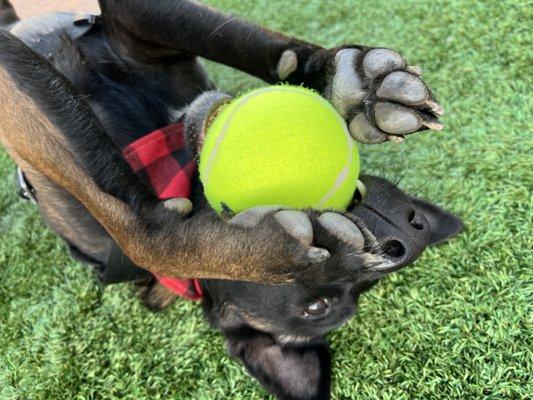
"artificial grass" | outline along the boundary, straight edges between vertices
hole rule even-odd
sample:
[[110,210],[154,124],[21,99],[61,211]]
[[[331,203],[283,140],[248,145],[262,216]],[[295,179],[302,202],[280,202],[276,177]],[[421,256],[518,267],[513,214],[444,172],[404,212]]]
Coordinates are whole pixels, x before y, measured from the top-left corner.
[[[211,4],[267,26],[329,47],[349,42],[388,46],[400,50],[412,63],[424,66],[426,79],[446,109],[446,131],[420,133],[403,145],[360,146],[363,169],[399,181],[401,188],[435,201],[463,217],[467,228],[463,234],[446,245],[428,250],[416,264],[387,278],[361,300],[359,313],[350,323],[330,335],[334,357],[333,399],[479,399],[527,399],[533,392],[531,381],[533,366],[531,331],[532,199],[531,78],[531,5],[524,1],[498,1],[468,2],[456,0],[428,2],[396,0],[276,2],[266,1],[212,0]],[[263,399],[267,395],[224,350],[221,335],[206,328],[198,305],[180,300],[165,312],[154,314],[142,308],[127,285],[99,288],[86,268],[70,259],[62,242],[47,230],[33,207],[17,199],[12,182],[13,164],[0,150],[0,399],[160,399]],[[259,85],[258,81],[211,63],[208,67],[219,87],[235,92]]]

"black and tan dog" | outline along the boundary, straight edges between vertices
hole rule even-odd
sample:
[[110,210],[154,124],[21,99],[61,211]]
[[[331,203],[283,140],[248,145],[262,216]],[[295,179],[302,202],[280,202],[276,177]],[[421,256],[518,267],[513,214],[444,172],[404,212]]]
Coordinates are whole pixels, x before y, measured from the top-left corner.
[[355,45],[328,49],[271,32],[189,1],[100,0],[102,17],[53,14],[19,22],[8,0],[0,0],[0,73],[0,141],[27,176],[21,180],[27,195],[34,196],[47,223],[68,243],[74,255],[97,267],[103,281],[136,280],[146,305],[161,309],[175,297],[145,270],[161,275],[202,278],[205,314],[210,322],[225,334],[229,351],[271,392],[283,399],[321,399],[329,397],[330,360],[324,334],[344,323],[355,311],[358,296],[377,282],[379,278],[414,261],[427,245],[450,238],[462,228],[459,219],[427,202],[409,197],[386,180],[368,176],[360,178],[367,190],[355,196],[352,207],[345,214],[255,209],[225,221],[210,211],[203,200],[201,184],[195,180],[193,204],[183,198],[160,202],[140,176],[136,176],[125,162],[119,150],[132,141],[179,119],[183,120],[190,149],[197,151],[211,114],[229,97],[216,91],[197,60],[197,55],[233,67],[272,83],[283,81],[312,87],[329,99],[346,119],[353,138],[366,143],[403,140],[404,135],[424,129],[441,129],[437,117],[443,112],[419,76],[420,68],[408,66],[396,51]]

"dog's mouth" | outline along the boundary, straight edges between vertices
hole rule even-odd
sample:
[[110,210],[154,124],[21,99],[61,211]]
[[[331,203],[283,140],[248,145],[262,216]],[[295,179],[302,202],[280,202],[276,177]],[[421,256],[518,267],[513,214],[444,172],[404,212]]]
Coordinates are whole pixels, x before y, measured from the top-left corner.
[[364,251],[369,269],[378,272],[390,272],[401,268],[415,261],[429,244],[430,231],[428,222],[424,216],[411,201],[409,197],[394,185],[386,180],[374,176],[362,175],[358,184],[358,191],[359,195],[347,215],[358,227],[364,239]]

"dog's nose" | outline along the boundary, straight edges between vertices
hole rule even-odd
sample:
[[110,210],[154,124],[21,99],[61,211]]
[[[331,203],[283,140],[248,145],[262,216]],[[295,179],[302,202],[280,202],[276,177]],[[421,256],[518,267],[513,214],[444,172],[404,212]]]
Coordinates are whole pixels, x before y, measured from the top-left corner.
[[377,239],[379,250],[394,263],[392,270],[398,269],[415,261],[429,244],[430,230],[428,222],[424,215],[414,206],[407,195],[390,182],[377,177],[364,175],[359,178],[366,187],[366,193],[359,204],[351,211],[361,219]]

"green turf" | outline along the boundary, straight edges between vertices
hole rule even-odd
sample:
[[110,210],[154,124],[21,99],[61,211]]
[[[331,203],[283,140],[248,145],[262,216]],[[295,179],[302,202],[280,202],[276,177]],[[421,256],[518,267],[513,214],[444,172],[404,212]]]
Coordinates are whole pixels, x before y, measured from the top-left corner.
[[[334,399],[522,399],[531,398],[532,352],[532,215],[533,151],[531,118],[532,60],[531,33],[532,5],[525,1],[401,1],[391,0],[286,2],[270,1],[212,0],[212,5],[293,35],[328,46],[351,42],[398,48],[412,63],[425,67],[425,77],[445,107],[447,129],[442,133],[421,133],[403,145],[361,146],[363,170],[375,172],[396,180],[405,174],[401,187],[433,200],[464,217],[467,231],[448,244],[428,251],[416,264],[388,278],[361,300],[361,312],[347,325],[330,335],[334,356]],[[206,328],[198,305],[181,301],[164,313],[152,314],[140,306],[127,285],[100,288],[85,268],[70,259],[63,244],[45,227],[33,207],[18,200],[12,185],[13,164],[0,150],[0,399],[143,399],[262,399],[267,395],[224,351],[221,335]],[[209,64],[209,68],[220,87],[234,92],[257,86],[259,82],[227,69]]]

